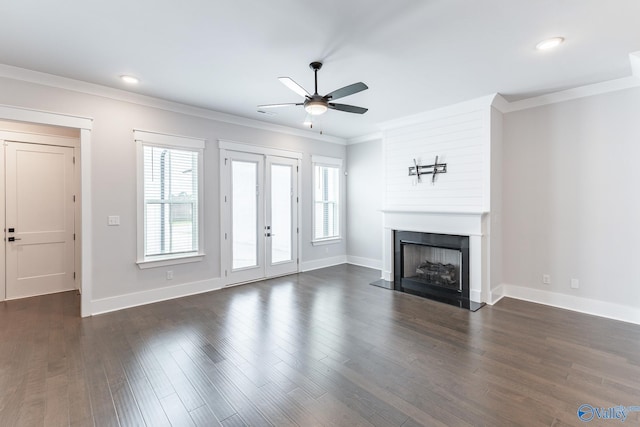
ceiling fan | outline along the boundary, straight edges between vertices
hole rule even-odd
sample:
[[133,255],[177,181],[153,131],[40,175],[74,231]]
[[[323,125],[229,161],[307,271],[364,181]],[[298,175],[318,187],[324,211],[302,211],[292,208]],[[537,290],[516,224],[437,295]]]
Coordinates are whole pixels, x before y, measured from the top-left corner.
[[304,102],[296,103],[287,103],[259,105],[257,109],[275,108],[293,106],[304,106],[304,109],[311,115],[320,115],[330,109],[359,114],[363,114],[369,110],[366,108],[331,102],[331,101],[351,95],[362,91],[368,89],[367,85],[361,82],[355,83],[333,91],[326,95],[322,96],[318,94],[318,81],[317,74],[323,64],[320,62],[313,62],[308,66],[314,71],[315,81],[315,90],[313,95],[309,94],[304,88],[288,77],[280,77],[279,80],[287,87],[305,98]]

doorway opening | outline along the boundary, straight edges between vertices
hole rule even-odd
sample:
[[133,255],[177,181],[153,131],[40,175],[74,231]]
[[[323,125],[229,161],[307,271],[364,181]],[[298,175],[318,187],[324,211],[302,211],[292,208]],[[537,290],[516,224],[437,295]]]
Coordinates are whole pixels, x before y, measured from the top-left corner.
[[[0,251],[0,261],[3,266],[4,273],[0,279],[0,300],[16,299],[52,293],[76,290],[82,293],[82,210],[80,156],[82,129],[38,123],[38,116],[47,116],[43,121],[55,122],[53,113],[28,112],[37,121],[31,122],[0,120],[0,140],[2,144],[0,151],[0,202],[4,204],[0,217],[4,236]],[[81,296],[81,315],[89,315],[88,311]],[[11,115],[11,108],[7,107],[0,119]]]

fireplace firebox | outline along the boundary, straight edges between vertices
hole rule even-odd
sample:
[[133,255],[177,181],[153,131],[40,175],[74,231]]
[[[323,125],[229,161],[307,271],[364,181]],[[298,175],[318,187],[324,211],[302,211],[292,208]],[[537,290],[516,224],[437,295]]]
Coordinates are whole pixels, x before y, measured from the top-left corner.
[[469,300],[469,236],[426,233],[407,231],[394,231],[394,290],[408,293],[469,309],[475,311],[483,305]]

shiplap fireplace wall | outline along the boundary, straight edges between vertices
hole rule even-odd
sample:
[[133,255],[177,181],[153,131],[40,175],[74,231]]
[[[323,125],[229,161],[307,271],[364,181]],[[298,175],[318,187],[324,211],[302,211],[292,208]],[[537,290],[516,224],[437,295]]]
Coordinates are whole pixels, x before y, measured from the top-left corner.
[[[502,114],[492,106],[500,95],[492,95],[387,123],[383,127],[384,190],[383,225],[383,280],[393,281],[393,232],[398,230],[470,236],[470,300],[477,302],[494,302],[490,291],[501,283],[501,166]],[[437,155],[439,163],[447,163],[447,174],[439,174],[433,184],[430,175],[423,176],[420,183],[414,175],[408,177],[408,168],[414,165],[414,158],[420,166],[433,164]]]

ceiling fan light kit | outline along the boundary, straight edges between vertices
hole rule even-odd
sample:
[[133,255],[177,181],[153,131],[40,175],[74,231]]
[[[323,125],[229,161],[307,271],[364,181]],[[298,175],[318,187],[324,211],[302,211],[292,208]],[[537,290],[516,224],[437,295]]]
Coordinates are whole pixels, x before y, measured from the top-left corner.
[[279,80],[286,86],[297,94],[305,98],[304,102],[298,103],[287,103],[260,105],[258,107],[259,110],[267,108],[276,108],[288,106],[298,106],[302,105],[308,114],[315,116],[323,114],[329,109],[359,114],[363,114],[369,110],[366,108],[343,104],[334,103],[330,101],[351,95],[362,91],[368,89],[367,85],[361,82],[355,83],[336,90],[326,95],[322,96],[318,94],[318,82],[317,73],[322,67],[322,62],[312,62],[309,66],[314,72],[314,77],[315,83],[313,95],[309,94],[305,89],[289,77],[280,77]]
[[304,103],[304,107],[307,112],[312,115],[320,115],[325,113],[328,109],[328,104],[319,100],[308,100]]

